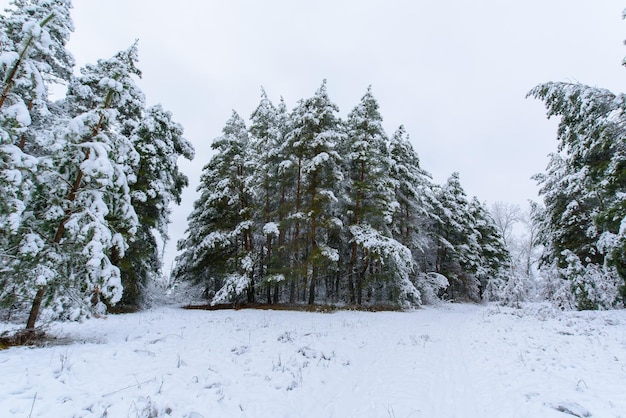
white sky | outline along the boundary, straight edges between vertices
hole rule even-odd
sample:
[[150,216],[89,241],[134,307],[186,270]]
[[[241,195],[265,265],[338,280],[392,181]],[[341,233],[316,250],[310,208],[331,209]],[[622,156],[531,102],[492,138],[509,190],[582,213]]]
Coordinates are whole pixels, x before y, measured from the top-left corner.
[[[186,136],[196,147],[196,160],[192,163],[181,160],[181,169],[190,177],[191,187],[184,193],[182,206],[174,209],[171,240],[166,250],[166,271],[174,258],[175,242],[183,236],[201,170],[211,157],[210,142],[219,135],[233,108],[247,119],[259,102],[261,85],[275,103],[283,96],[291,110],[299,99],[310,97],[326,77],[330,97],[340,108],[342,118],[356,105],[370,83],[380,106],[388,135],[404,123],[424,168],[432,174],[436,183],[443,183],[452,172],[458,171],[467,194],[489,203],[504,201],[524,205],[527,199],[537,200],[537,188],[530,176],[545,169],[548,153],[556,150],[555,121],[546,121],[543,103],[524,97],[534,85],[548,81],[575,81],[623,92],[626,22],[621,19],[624,4],[611,0],[532,0],[509,2],[498,0],[300,0],[246,0],[212,1],[182,0],[74,0],[73,17],[76,29],[69,46],[79,66],[113,55],[139,39],[141,82],[149,104],[161,103],[184,126]],[[0,0],[4,9],[9,0]]]

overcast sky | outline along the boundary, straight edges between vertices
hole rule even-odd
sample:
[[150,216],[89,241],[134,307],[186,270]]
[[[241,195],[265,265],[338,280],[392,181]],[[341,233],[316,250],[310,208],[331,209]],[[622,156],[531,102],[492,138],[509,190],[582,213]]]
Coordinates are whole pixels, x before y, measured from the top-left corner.
[[175,208],[166,255],[167,271],[174,257],[175,242],[183,236],[201,170],[211,156],[210,143],[221,131],[233,109],[247,119],[259,102],[261,85],[275,103],[283,96],[291,110],[299,99],[312,96],[323,80],[327,79],[329,96],[339,107],[343,118],[356,105],[370,84],[378,101],[388,135],[404,123],[423,166],[441,184],[456,170],[467,193],[489,204],[502,201],[524,205],[527,199],[538,200],[536,183],[529,178],[546,167],[548,153],[554,151],[556,122],[546,120],[543,103],[524,97],[533,86],[546,81],[573,81],[623,92],[626,69],[620,65],[625,54],[626,22],[622,20],[623,3],[613,0],[530,0],[511,2],[499,0],[299,0],[209,0],[74,0],[73,18],[76,28],[69,46],[79,66],[109,57],[139,39],[140,67],[144,77],[139,81],[149,105],[161,103],[185,129],[185,135],[196,147],[196,160],[192,163],[181,160],[181,169],[189,176],[191,186],[184,194],[182,206]]

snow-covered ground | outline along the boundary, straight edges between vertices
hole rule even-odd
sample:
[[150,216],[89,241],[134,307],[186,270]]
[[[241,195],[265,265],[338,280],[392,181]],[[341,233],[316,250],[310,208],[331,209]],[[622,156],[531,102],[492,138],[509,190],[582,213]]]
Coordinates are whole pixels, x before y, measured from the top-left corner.
[[545,305],[533,305],[521,310],[475,305],[449,304],[407,312],[355,312],[317,313],[243,310],[235,311],[190,311],[170,307],[76,323],[53,324],[50,331],[65,343],[43,348],[16,348],[0,351],[0,411],[2,416],[31,417],[357,417],[415,418],[420,417],[565,417],[570,416],[626,417],[626,311],[596,312],[558,312]]

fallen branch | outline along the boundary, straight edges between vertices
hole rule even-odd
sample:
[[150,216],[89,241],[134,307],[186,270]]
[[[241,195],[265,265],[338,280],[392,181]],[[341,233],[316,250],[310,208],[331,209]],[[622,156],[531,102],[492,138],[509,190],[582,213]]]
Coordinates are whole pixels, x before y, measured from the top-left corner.
[[156,381],[156,378],[154,378],[132,385],[128,386],[112,392],[104,394],[103,397],[107,397],[125,390],[137,387],[139,387],[144,384]]

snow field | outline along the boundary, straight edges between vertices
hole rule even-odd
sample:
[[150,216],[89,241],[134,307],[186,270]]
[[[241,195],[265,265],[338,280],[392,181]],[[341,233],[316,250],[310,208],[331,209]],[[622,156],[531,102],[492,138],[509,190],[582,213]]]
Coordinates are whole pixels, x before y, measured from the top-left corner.
[[33,417],[338,417],[565,417],[569,416],[626,417],[626,311],[588,312],[558,312],[545,305],[533,305],[523,310],[485,306],[453,304],[407,312],[337,312],[332,314],[278,311],[188,311],[172,307],[75,323],[54,323],[49,332],[58,336],[63,344],[41,348],[13,348],[0,352],[0,411],[8,411],[8,416]]

